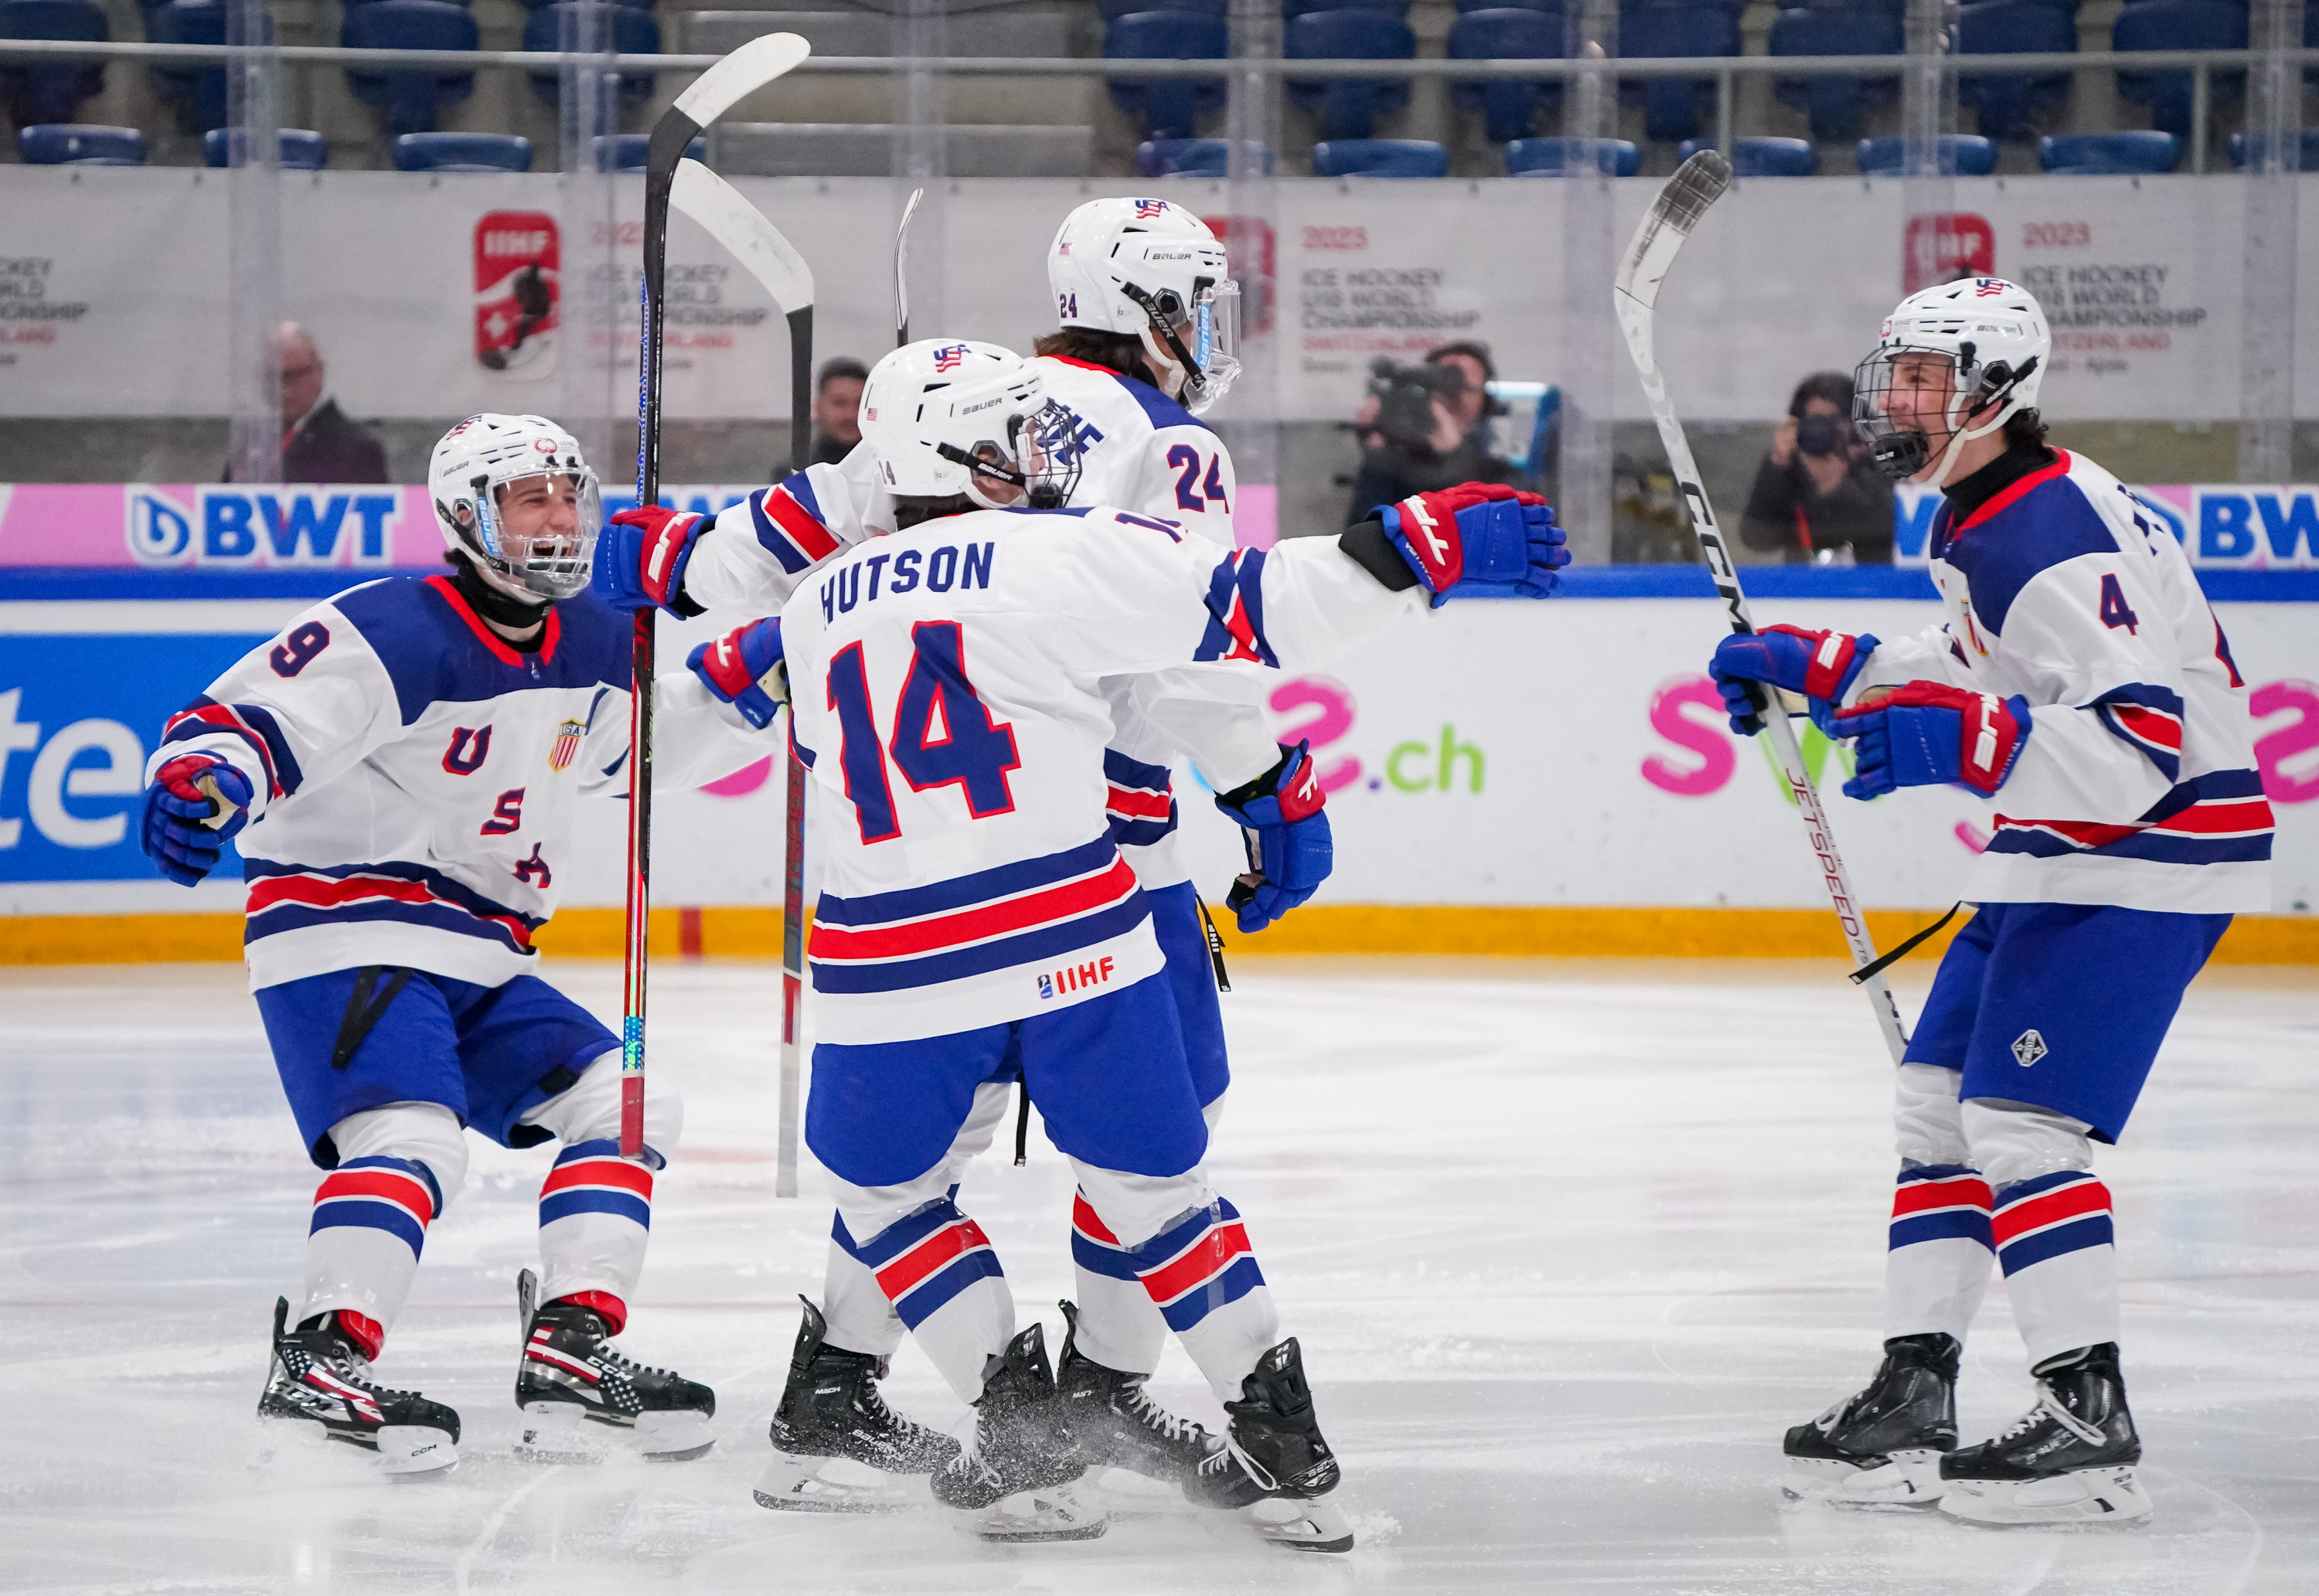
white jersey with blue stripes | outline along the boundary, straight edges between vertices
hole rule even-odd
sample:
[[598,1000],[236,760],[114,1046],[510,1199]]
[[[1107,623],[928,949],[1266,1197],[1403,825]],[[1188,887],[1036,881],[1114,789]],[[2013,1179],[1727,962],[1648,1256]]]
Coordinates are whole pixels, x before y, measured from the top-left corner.
[[[367,964],[416,969],[480,985],[496,985],[537,967],[531,938],[551,917],[572,859],[573,806],[581,797],[626,795],[632,672],[629,623],[586,595],[554,607],[536,650],[519,651],[478,618],[448,577],[372,582],[314,606],[237,663],[169,722],[147,771],[194,751],[233,763],[252,783],[251,821],[236,837],[248,887],[246,950],[254,989]],[[704,782],[764,757],[779,731],[757,732],[681,668],[655,681],[656,772],[663,780]]]
[[1154,517],[1100,509],[979,512],[943,518],[851,547],[812,573],[781,612],[799,752],[830,802],[817,834],[824,888],[808,950],[822,1041],[889,1042],[974,1029],[1066,1006],[1160,972],[1163,963],[1141,888],[1106,815],[1117,781],[1110,685],[1194,663],[1256,674],[1317,667],[1425,604],[1421,588],[1391,593],[1329,539],[1288,544],[1269,552],[1223,550]]
[[2115,476],[2083,457],[2057,450],[2050,464],[2026,473],[1959,520],[1945,502],[1931,529],[1930,569],[1947,613],[1941,627],[1876,647],[1853,691],[1923,678],[2001,698],[2022,696],[2033,711],[2028,738],[1999,793],[1993,836],[1965,892],[1971,901],[2109,905],[2175,914],[2268,911],[2272,819],[2253,757],[2246,692],[2221,628],[2185,555],[2161,518],[2144,509]]

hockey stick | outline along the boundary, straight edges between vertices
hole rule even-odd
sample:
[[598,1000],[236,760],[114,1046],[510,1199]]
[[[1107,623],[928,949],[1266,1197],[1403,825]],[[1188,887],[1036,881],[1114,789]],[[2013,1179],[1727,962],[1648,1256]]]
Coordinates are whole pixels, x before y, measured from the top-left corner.
[[[810,53],[808,42],[795,34],[777,33],[751,41],[701,74],[658,120],[649,139],[645,185],[640,326],[638,503],[654,505],[659,493],[663,338],[667,221],[672,186],[684,151],[693,139],[738,100],[792,69]],[[624,978],[619,1153],[624,1159],[643,1158],[651,823],[654,611],[648,606],[633,611],[628,850],[624,923]]]
[[915,189],[906,204],[904,213],[898,229],[895,246],[894,286],[896,347],[902,347],[909,344],[909,314],[907,284],[907,241],[910,223],[925,194],[923,186]]
[[[1613,294],[1615,310],[1704,559],[1736,635],[1755,631],[1745,597],[1683,429],[1654,358],[1653,311],[1659,288],[1689,232],[1730,184],[1732,170],[1724,157],[1710,149],[1691,157],[1670,178],[1630,242],[1618,270]],[[1799,810],[1855,965],[1855,981],[1865,987],[1895,1064],[1900,1063],[1908,1041],[1818,793],[1804,763],[1793,728],[1775,692],[1759,695],[1762,720],[1783,778]]]
[[[732,186],[695,161],[681,160],[672,177],[672,196],[674,206],[700,226],[762,284],[785,313],[790,329],[792,396],[792,459],[795,469],[804,470],[810,450],[812,340],[815,288],[810,268],[778,229]],[[799,1114],[802,1071],[800,1032],[803,974],[805,770],[791,750],[786,760],[782,1006],[775,1194],[781,1199],[798,1195]]]

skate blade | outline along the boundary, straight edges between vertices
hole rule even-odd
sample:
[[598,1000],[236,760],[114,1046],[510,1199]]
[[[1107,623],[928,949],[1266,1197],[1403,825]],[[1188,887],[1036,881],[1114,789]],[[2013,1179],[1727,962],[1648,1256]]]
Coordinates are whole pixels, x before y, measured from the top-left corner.
[[984,1541],[1005,1544],[1087,1540],[1102,1537],[1108,1528],[1105,1516],[1082,1503],[1071,1484],[1060,1487],[1017,1492],[984,1509],[964,1514],[964,1526]]
[[2026,1482],[1950,1479],[1940,1504],[1941,1511],[1963,1521],[1994,1527],[2124,1527],[2145,1522],[2153,1515],[2153,1505],[2140,1483],[2134,1468],[2129,1465],[2079,1470],[2050,1478]]
[[690,1460],[703,1456],[712,1448],[716,1439],[709,1430],[710,1416],[697,1410],[649,1411],[638,1416],[630,1432],[636,1450],[649,1460],[667,1462]]
[[1200,1510],[1186,1499],[1180,1483],[1154,1478],[1115,1465],[1090,1468],[1075,1487],[1083,1506],[1110,1518],[1191,1517]]
[[1243,1510],[1251,1528],[1268,1545],[1305,1552],[1341,1554],[1354,1549],[1355,1536],[1351,1524],[1335,1501],[1333,1492],[1311,1499],[1275,1498],[1259,1501]]
[[396,1481],[412,1480],[444,1473],[456,1466],[458,1459],[456,1441],[448,1432],[433,1427],[388,1425],[377,1431],[380,1474]]
[[1914,1510],[1934,1506],[1943,1496],[1944,1483],[1939,1475],[1940,1453],[1928,1448],[1895,1451],[1885,1464],[1868,1469],[1836,1459],[1790,1457],[1780,1484],[1784,1494],[1792,1500],[1848,1508]]
[[645,1413],[630,1425],[596,1420],[575,1404],[546,1401],[526,1403],[514,1452],[519,1457],[552,1465],[594,1464],[618,1458],[641,1457],[650,1461],[680,1461],[699,1456],[713,1448],[715,1438],[708,1431],[709,1417],[696,1411]]
[[834,1513],[890,1513],[925,1504],[928,1499],[921,1477],[889,1474],[852,1459],[808,1456],[778,1452],[753,1487],[754,1499],[764,1508],[783,1510]]

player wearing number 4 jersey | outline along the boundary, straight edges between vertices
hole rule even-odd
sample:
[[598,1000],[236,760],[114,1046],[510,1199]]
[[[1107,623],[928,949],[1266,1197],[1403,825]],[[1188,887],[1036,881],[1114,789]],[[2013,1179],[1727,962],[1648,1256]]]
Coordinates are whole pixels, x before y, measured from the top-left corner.
[[[168,724],[151,764],[140,839],[164,875],[191,886],[237,841],[248,885],[247,951],[257,1000],[305,1150],[326,1173],[313,1200],[301,1306],[278,1302],[263,1416],[309,1421],[329,1438],[379,1450],[388,1474],[429,1473],[456,1461],[459,1415],[414,1393],[383,1390],[367,1375],[408,1294],[429,1226],[464,1185],[467,1129],[510,1147],[563,1143],[538,1197],[543,1286],[522,1275],[523,1343],[516,1384],[526,1447],[540,1455],[593,1454],[586,1436],[628,1437],[648,1456],[690,1456],[706,1448],[714,1399],[706,1386],[630,1362],[615,1348],[644,1259],[654,1177],[676,1146],[681,1103],[659,1072],[648,1095],[642,1162],[618,1158],[619,1047],[604,1025],[536,977],[533,937],[553,915],[579,799],[625,793],[631,681],[629,627],[584,594],[599,514],[595,480],[569,434],[542,417],[480,415],[455,427],[436,446],[429,482],[455,573],[370,582],[311,609],[237,663]],[[762,757],[770,736],[705,672],[657,681],[660,771],[675,780],[706,780]]]
[[[1884,1364],[1867,1388],[1786,1436],[1790,1492],[1843,1502],[1926,1504],[1983,1523],[2125,1523],[2152,1512],[2134,1468],[2142,1454],[2122,1383],[2111,1196],[2091,1168],[2091,1143],[2119,1137],[2183,994],[2236,912],[2267,910],[2272,821],[2253,762],[2245,693],[2227,643],[2174,537],[2110,474],[2081,456],[2049,448],[2034,402],[2051,342],[2035,299],[2004,280],[1979,277],[1928,289],[1901,303],[1856,377],[1859,425],[1888,473],[1943,489],[1929,556],[1947,618],[1923,636],[1897,641],[1781,627],[1726,640],[1712,663],[1740,731],[1758,729],[1749,692],[1760,682],[1805,695],[1821,725],[1858,743],[1852,797],[1951,782],[1996,800],[1995,834],[1968,889],[1979,910],[1946,953],[1899,1076],[1896,1112],[1900,1164],[1890,1231]],[[1958,1451],[1953,1393],[1963,1341],[1994,1266],[2001,1267],[2040,1394],[2036,1407],[1996,1438]]]
[[[864,392],[864,435],[895,488],[898,531],[859,545],[810,574],[779,620],[799,752],[831,805],[820,832],[825,880],[808,951],[817,998],[817,1040],[806,1137],[827,1175],[846,1241],[952,1387],[978,1411],[970,1444],[934,1475],[934,1494],[997,1539],[1078,1538],[1103,1528],[1068,1489],[1087,1465],[1093,1415],[1059,1391],[1038,1325],[1016,1333],[1014,1303],[989,1241],[955,1201],[961,1163],[991,1134],[994,1083],[1019,1076],[1077,1176],[1090,1224],[1224,1401],[1230,1429],[1183,1473],[1187,1495],[1220,1509],[1254,1508],[1268,1537],[1304,1549],[1345,1550],[1352,1533],[1331,1501],[1339,1468],[1318,1424],[1297,1342],[1283,1337],[1246,1226],[1204,1171],[1208,1131],[1147,895],[1121,853],[1110,816],[1108,681],[1205,662],[1250,672],[1317,665],[1425,605],[1477,591],[1545,597],[1565,556],[1549,512],[1535,498],[1491,488],[1415,498],[1342,537],[1262,552],[1218,549],[1165,521],[1123,510],[980,507],[1066,496],[1077,458],[1029,364],[988,345],[923,343],[881,360]],[[1318,803],[1311,762],[1295,749],[1233,806],[1269,844]]]

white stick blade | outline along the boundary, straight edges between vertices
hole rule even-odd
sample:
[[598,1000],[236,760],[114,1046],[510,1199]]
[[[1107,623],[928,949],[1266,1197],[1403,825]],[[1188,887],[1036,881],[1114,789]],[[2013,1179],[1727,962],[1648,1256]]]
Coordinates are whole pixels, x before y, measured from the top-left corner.
[[713,123],[736,101],[793,69],[810,55],[810,44],[795,33],[777,32],[746,41],[701,74],[675,101],[673,108],[704,129]]
[[1647,306],[1654,303],[1658,287],[1683,240],[1706,212],[1727,191],[1733,175],[1728,162],[1717,150],[1706,149],[1692,156],[1669,178],[1634,236],[1620,266],[1615,281],[1615,288]]
[[764,286],[786,315],[814,304],[815,284],[810,268],[781,233],[762,213],[726,182],[699,163],[689,158],[680,162],[672,182],[671,199],[673,207],[696,221]]

